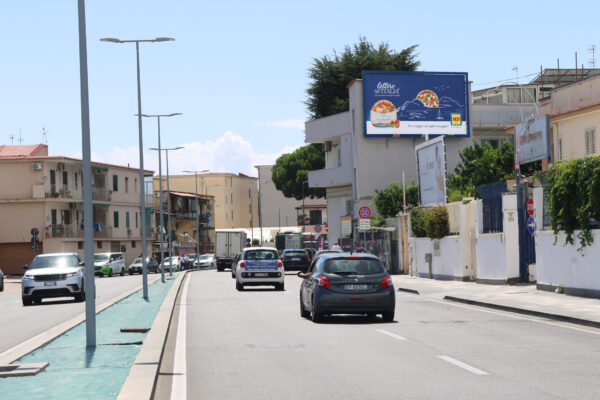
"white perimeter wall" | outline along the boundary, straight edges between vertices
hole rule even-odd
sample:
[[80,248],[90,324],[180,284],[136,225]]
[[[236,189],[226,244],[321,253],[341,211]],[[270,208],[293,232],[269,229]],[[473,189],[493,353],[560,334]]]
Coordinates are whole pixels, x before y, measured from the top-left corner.
[[554,245],[554,235],[552,231],[536,231],[536,257],[537,283],[540,284],[556,286],[561,285],[565,288],[570,288],[600,291],[600,230],[593,230],[593,242],[591,246],[585,248],[581,253],[577,251],[578,242],[575,238],[575,245],[564,245],[566,236],[563,232],[559,234],[557,244]]
[[460,236],[448,236],[439,240],[439,255],[436,255],[434,248],[434,240],[427,238],[409,238],[410,256],[410,271],[411,275],[424,276],[428,276],[429,270],[429,264],[425,259],[425,254],[429,253],[432,254],[432,274],[436,277],[463,279],[469,275],[468,269],[463,270],[460,260],[463,258],[461,240]]
[[487,234],[480,234],[477,239],[476,249],[477,263],[477,279],[490,280],[507,280],[505,248],[503,237],[503,233],[489,233]]

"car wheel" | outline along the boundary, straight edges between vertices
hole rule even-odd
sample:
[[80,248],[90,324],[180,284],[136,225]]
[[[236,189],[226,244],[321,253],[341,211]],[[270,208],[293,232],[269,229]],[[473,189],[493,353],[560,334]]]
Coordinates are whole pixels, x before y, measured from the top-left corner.
[[113,276],[113,272],[111,267],[109,270],[108,276],[111,277]]
[[367,318],[371,320],[375,320],[377,316],[377,315],[378,314],[370,312],[372,313],[367,313]]
[[382,313],[382,317],[384,322],[392,322],[394,319],[394,310],[386,312],[384,312]]
[[120,272],[120,276],[124,276],[125,274],[125,268],[121,268]]
[[285,289],[284,283],[278,283],[280,284],[275,284],[275,289],[280,291],[284,291]]
[[34,298],[33,300],[33,304],[34,304],[38,305],[42,303],[42,298]]
[[224,268],[223,267],[219,267],[218,265],[217,270],[219,272],[225,271],[224,270]]
[[236,278],[236,276],[233,270],[233,268],[231,272],[231,277],[234,278]]
[[319,312],[318,311],[316,304],[316,302],[314,297],[313,295],[312,301],[311,314],[311,318],[314,323],[317,323],[322,321],[322,314]]
[[4,291],[4,280],[3,278],[0,282],[0,291]]
[[308,311],[304,308],[302,295],[300,295],[300,314],[302,318],[307,318],[310,316],[310,312]]
[[236,280],[236,289],[239,291],[243,291],[244,289],[244,285],[240,283],[240,282]]
[[28,306],[32,304],[32,299],[28,297],[22,296],[22,300],[23,306]]
[[77,302],[81,302],[85,301],[85,291],[82,290],[82,292],[74,296],[74,301]]

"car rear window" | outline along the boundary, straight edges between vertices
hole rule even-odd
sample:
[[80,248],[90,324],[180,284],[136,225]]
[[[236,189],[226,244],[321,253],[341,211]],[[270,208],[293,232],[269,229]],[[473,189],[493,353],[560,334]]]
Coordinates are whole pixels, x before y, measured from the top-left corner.
[[279,259],[278,254],[276,250],[250,250],[245,252],[243,260],[260,260]]
[[323,271],[326,273],[346,275],[349,274],[364,275],[379,274],[384,273],[385,270],[382,264],[379,260],[368,258],[334,258],[326,261]]
[[285,251],[285,255],[292,256],[302,256],[306,255],[305,251],[303,250],[295,250],[291,251]]

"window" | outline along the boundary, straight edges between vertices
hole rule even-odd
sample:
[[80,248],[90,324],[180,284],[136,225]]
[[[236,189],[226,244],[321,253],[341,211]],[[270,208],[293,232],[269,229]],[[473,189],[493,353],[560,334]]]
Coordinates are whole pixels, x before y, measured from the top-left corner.
[[230,197],[230,203],[233,204],[233,195],[231,192]]
[[596,141],[595,128],[585,129],[585,147],[586,155],[591,155],[596,153]]
[[67,171],[63,171],[62,178],[62,180],[63,186],[67,186],[68,184],[68,175]]
[[78,190],[78,174],[76,171],[74,175],[74,180],[75,190]]
[[231,219],[233,223],[234,217],[234,213],[232,209],[231,214]]
[[125,193],[128,193],[128,189],[129,183],[128,185],[129,179],[128,177],[125,177]]
[[138,212],[136,212],[135,215],[135,227],[138,228]]
[[69,210],[61,210],[61,224],[66,225],[70,225],[71,223],[71,211]]
[[52,209],[51,212],[51,224],[53,225],[57,225],[57,211],[56,209]]
[[100,249],[102,248],[102,241],[98,241],[97,244],[97,248]]
[[320,210],[311,210],[309,211],[310,219],[310,225],[313,225],[322,224],[322,211]]
[[341,146],[338,146],[337,151],[337,163],[338,167],[340,167],[342,166],[341,151]]
[[113,175],[113,191],[116,192],[118,191],[118,177],[117,175]]
[[119,215],[118,211],[114,211],[113,218],[114,216],[113,226],[116,228],[120,227],[119,226]]
[[84,247],[84,242],[82,241],[78,241],[78,250],[82,250]]
[[558,157],[559,161],[562,160],[563,160],[563,144],[562,137],[559,137],[558,140]]
[[130,214],[127,210],[126,215],[126,228],[130,228]]
[[135,241],[131,241],[131,246],[132,248],[136,248],[136,242]]
[[137,178],[135,178],[134,183],[134,187],[136,194],[138,190],[137,186],[137,182],[138,182]]
[[251,189],[248,190],[249,198],[251,198]]

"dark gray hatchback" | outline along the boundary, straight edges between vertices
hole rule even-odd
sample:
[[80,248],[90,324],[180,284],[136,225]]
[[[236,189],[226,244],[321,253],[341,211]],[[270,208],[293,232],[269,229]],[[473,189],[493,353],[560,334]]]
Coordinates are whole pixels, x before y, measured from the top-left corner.
[[381,313],[384,321],[394,321],[395,295],[391,277],[385,269],[378,257],[368,254],[331,253],[321,255],[314,260],[308,275],[303,280],[300,290],[300,306],[301,316],[308,318],[310,316],[314,322],[319,322],[324,315],[339,314],[366,314],[372,318]]

